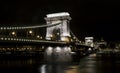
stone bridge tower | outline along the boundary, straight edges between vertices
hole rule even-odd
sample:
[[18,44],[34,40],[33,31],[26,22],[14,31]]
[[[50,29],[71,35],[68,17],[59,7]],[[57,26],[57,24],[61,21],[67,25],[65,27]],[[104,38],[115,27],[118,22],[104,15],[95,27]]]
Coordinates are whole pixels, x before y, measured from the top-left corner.
[[71,19],[70,14],[67,12],[60,12],[62,13],[57,13],[49,14],[45,15],[48,17],[45,18],[47,25],[54,24],[57,22],[60,22],[60,24],[50,27],[47,27],[46,34],[46,40],[62,41],[70,42],[68,41],[70,41],[69,37],[70,39],[70,33],[69,22]]

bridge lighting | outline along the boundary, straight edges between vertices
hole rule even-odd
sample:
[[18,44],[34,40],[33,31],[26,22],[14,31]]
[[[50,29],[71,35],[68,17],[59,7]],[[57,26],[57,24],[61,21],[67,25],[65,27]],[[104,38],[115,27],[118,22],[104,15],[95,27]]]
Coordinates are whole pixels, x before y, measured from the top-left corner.
[[61,41],[69,42],[69,38],[65,37],[61,37]]
[[34,32],[31,30],[30,29],[29,34],[32,34]]
[[58,33],[57,31],[57,35],[60,35],[59,31]]
[[73,39],[76,39],[76,37],[73,37]]
[[19,27],[16,27],[17,30]]
[[24,41],[29,41],[27,39]]
[[87,49],[90,51],[93,49],[89,48]]
[[21,41],[21,39],[18,40]]
[[9,27],[6,28],[9,29]]
[[14,40],[16,40],[15,37]]
[[11,28],[14,29],[14,27]]
[[4,39],[7,40],[7,38]]
[[53,37],[53,35],[50,35],[50,37]]
[[53,48],[49,46],[46,50],[46,52],[48,56],[52,55],[53,51]]
[[42,50],[43,49],[46,47],[42,46]]
[[1,38],[2,41],[4,38]]
[[39,39],[42,39],[42,36],[37,35],[36,37]]
[[22,40],[25,41],[25,39]]
[[6,27],[2,28],[6,30]]
[[55,52],[61,52],[62,51],[60,47],[56,47],[55,50]]
[[71,42],[73,42],[73,39],[71,39]]
[[67,12],[63,12],[59,13],[47,14],[47,17],[49,18],[56,17],[67,16],[71,15]]
[[12,27],[9,28],[12,29]]
[[8,40],[11,40],[9,37]]
[[0,28],[1,29],[3,29],[3,27]]
[[38,36],[37,34],[37,38],[40,38],[39,34]]
[[10,33],[10,35],[15,36],[16,36],[16,32],[14,31]]
[[44,38],[42,37],[41,35],[40,39]]
[[12,35],[15,35],[17,33],[13,32],[12,31]]
[[13,40],[13,38],[10,39]]
[[51,41],[53,37],[53,36],[51,33],[50,38]]
[[19,40],[18,38],[17,41]]
[[16,27],[13,28],[16,29]]

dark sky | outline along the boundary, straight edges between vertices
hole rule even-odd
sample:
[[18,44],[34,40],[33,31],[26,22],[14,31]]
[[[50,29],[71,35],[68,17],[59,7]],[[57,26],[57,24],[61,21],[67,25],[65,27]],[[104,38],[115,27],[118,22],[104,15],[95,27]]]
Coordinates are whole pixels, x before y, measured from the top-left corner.
[[61,12],[69,12],[72,18],[70,26],[71,29],[74,33],[79,39],[83,39],[86,36],[94,36],[96,40],[97,39],[100,39],[102,36],[105,40],[110,41],[115,41],[120,40],[120,31],[119,27],[120,21],[120,2],[115,0],[27,0],[29,1],[23,0],[19,0],[12,2],[11,0],[7,1],[3,0],[5,1],[0,2],[0,22],[1,26],[3,24],[40,24],[46,23],[45,22],[44,18],[46,14],[50,13]]

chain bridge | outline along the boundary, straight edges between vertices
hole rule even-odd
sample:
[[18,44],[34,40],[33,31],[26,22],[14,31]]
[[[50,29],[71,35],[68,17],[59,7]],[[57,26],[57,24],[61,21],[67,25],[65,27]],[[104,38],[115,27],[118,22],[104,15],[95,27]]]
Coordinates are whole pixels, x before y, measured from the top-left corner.
[[41,25],[25,26],[14,26],[0,27],[0,54],[16,54],[16,52],[21,52],[22,54],[17,54],[20,55],[24,55],[23,53],[27,53],[26,55],[32,55],[32,54],[37,52],[37,56],[41,51],[45,51],[43,52],[46,53],[47,57],[48,60],[50,55],[51,57],[52,53],[58,53],[62,52],[69,53],[78,52],[79,50],[79,53],[86,54],[89,48],[93,48],[92,46],[86,45],[79,40],[70,29],[70,22],[71,18],[69,13],[67,12],[62,12],[60,13],[47,14],[45,18],[44,19],[46,20],[46,24]]

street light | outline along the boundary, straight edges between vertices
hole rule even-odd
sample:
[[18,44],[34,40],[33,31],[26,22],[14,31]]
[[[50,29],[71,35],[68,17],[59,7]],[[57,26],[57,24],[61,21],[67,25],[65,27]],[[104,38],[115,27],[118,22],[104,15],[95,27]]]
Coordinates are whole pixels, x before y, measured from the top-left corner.
[[31,30],[30,29],[29,34],[32,34],[34,32]]
[[16,36],[16,32],[14,31],[9,34],[12,36]]
[[42,37],[41,35],[40,39],[44,38]]
[[40,36],[38,35],[35,37],[40,38]]
[[29,30],[27,33],[28,38],[29,37],[33,37],[34,33],[32,30]]
[[42,39],[44,37],[37,35],[37,37],[36,35],[37,39]]
[[15,32],[12,32],[12,35],[15,35]]
[[52,41],[53,39],[53,35],[51,33],[50,37]]
[[73,42],[73,39],[71,37],[71,42]]

